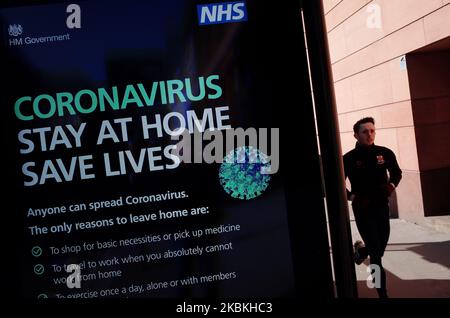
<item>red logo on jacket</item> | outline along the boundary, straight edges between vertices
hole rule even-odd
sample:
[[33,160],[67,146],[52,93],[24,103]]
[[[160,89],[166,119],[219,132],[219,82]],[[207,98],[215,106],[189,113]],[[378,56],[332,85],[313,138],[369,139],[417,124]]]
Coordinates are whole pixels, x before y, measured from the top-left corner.
[[382,155],[378,155],[376,156],[377,158],[377,164],[384,164],[385,162],[384,157]]

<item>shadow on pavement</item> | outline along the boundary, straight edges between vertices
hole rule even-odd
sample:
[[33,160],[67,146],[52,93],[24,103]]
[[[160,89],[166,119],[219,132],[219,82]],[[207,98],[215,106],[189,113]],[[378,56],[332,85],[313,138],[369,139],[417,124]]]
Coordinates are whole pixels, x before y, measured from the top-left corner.
[[410,251],[415,253],[423,257],[427,261],[431,263],[435,263],[440,264],[450,269],[450,239],[449,241],[437,242],[401,243],[388,244],[386,251],[392,252],[395,251]]
[[[447,279],[403,279],[386,269],[388,292],[389,297],[394,298],[450,298],[450,274]],[[450,241],[444,241],[442,242],[429,242],[407,243],[394,243],[388,245],[386,252],[412,252],[420,256],[426,261],[430,263],[440,264],[450,270]],[[376,290],[369,288],[364,280],[359,280],[357,283],[359,298],[377,298]],[[426,273],[419,273],[428,276],[433,276],[433,274],[443,274],[439,273],[428,272]],[[419,266],[416,264],[408,264],[406,263],[401,266]],[[403,270],[400,268],[396,268],[396,272]],[[369,265],[368,259],[363,264]],[[411,267],[407,269],[411,272]]]
[[[388,294],[390,298],[450,298],[450,279],[446,280],[420,279],[416,280],[403,280],[386,270],[387,278]],[[360,298],[376,298],[378,297],[375,289],[369,289],[365,281],[357,281],[358,294]]]

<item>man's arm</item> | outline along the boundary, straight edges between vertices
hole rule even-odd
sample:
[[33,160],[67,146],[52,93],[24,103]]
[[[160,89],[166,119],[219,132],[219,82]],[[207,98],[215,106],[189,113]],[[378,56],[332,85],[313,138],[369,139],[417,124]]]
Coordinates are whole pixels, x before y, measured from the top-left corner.
[[399,166],[394,153],[390,150],[389,149],[390,156],[389,154],[390,159],[388,163],[389,163],[387,169],[388,169],[390,178],[389,179],[389,183],[391,183],[396,187],[397,187],[402,177],[402,171]]
[[[350,169],[350,167],[348,155],[344,155],[343,159],[344,167],[344,176],[345,174],[344,182],[347,178],[349,169]],[[352,201],[353,201],[354,195],[346,187],[347,199],[347,200]]]

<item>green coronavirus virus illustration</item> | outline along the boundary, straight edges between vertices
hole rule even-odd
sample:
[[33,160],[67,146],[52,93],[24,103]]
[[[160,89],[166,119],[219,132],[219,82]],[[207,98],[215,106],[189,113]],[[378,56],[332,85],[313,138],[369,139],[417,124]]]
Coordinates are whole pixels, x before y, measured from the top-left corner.
[[228,194],[235,198],[246,200],[252,199],[257,197],[263,193],[269,185],[270,175],[266,173],[270,171],[270,165],[268,157],[258,149],[251,147],[239,147],[232,151],[225,157],[223,162],[220,167],[219,176],[221,185]]

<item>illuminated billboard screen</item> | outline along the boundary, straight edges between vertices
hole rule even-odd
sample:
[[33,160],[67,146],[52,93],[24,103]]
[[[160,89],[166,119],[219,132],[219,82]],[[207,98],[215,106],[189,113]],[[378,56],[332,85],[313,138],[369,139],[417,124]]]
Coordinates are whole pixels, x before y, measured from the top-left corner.
[[294,298],[303,293],[327,293],[329,266],[319,166],[299,4],[268,6],[258,1],[217,2],[156,0],[152,1],[86,1],[25,6],[4,7],[0,10],[2,83],[1,104],[2,135],[7,162],[6,180],[9,209],[5,211],[14,273],[12,280],[17,297],[28,299],[48,298],[65,299],[130,298],[240,297]]

